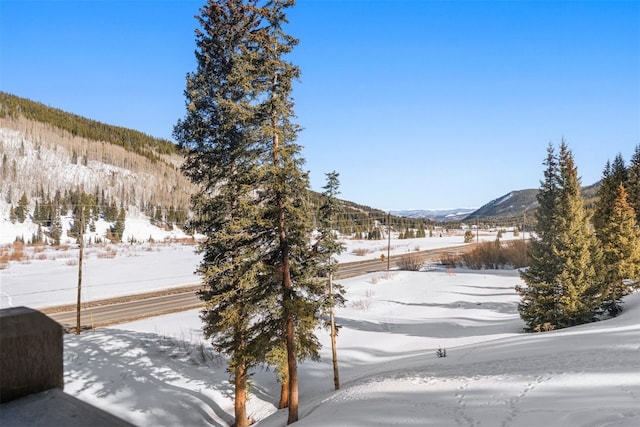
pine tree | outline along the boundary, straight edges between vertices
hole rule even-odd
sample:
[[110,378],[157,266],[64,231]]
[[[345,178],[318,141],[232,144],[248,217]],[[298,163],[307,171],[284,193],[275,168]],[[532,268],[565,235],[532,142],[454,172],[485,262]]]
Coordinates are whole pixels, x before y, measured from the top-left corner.
[[561,189],[558,204],[559,225],[558,244],[555,248],[555,255],[561,260],[562,270],[557,278],[561,293],[559,300],[562,317],[559,327],[571,326],[593,321],[600,303],[601,285],[601,270],[602,260],[597,241],[589,225],[589,219],[585,212],[580,183],[572,154],[564,141],[560,144],[559,161],[560,183]]
[[[254,128],[252,103],[256,102],[251,89],[253,76],[250,70],[252,51],[245,46],[246,34],[255,29],[257,17],[249,16],[248,7],[240,1],[210,2],[201,8],[198,18],[201,29],[196,30],[196,57],[198,64],[197,70],[187,76],[187,115],[175,125],[174,134],[181,146],[188,150],[182,170],[189,179],[199,186],[199,190],[192,198],[193,217],[189,225],[207,237],[198,247],[204,258],[197,269],[204,283],[199,295],[206,305],[201,314],[205,336],[210,339],[215,349],[229,356],[229,370],[232,374],[234,386],[235,425],[240,427],[249,425],[246,406],[250,368],[260,361],[251,344],[256,338],[249,325],[250,319],[257,315],[258,301],[254,298],[258,294],[257,280],[263,265],[259,251],[262,243],[260,230],[251,229],[261,223],[254,190],[261,184],[258,154],[253,146]],[[155,219],[161,210],[156,208]]]
[[639,225],[640,223],[640,144],[638,144],[635,149],[634,153],[631,158],[630,164],[628,170],[628,181],[626,186],[629,204],[634,208],[636,215],[636,220]]
[[286,342],[289,387],[288,424],[298,420],[298,385],[297,362],[301,357],[316,358],[319,346],[315,333],[325,287],[315,279],[315,263],[310,247],[311,219],[307,196],[309,185],[308,174],[302,171],[304,161],[300,154],[301,148],[295,141],[300,128],[291,121],[294,116],[291,95],[293,80],[299,77],[299,68],[283,59],[291,53],[298,41],[282,31],[286,21],[286,10],[295,3],[289,0],[273,0],[255,8],[265,25],[255,34],[259,49],[258,59],[254,64],[257,76],[256,85],[262,92],[263,99],[257,107],[261,121],[258,136],[260,140],[268,143],[271,160],[265,169],[265,183],[260,195],[262,204],[265,208],[265,223],[274,237],[265,258],[272,274],[262,278],[261,285],[275,295],[280,303],[280,310],[272,314],[265,323],[265,327],[278,326],[273,331]]
[[53,246],[59,246],[61,242],[62,231],[63,231],[58,209],[56,209],[53,216],[52,216],[50,228],[50,234],[53,241]]
[[114,224],[111,228],[112,240],[117,243],[122,241],[125,229],[126,212],[123,206],[119,212],[116,220]]
[[332,356],[334,375],[334,389],[338,390],[340,386],[336,342],[338,328],[335,323],[334,310],[335,306],[344,306],[344,295],[345,291],[342,286],[333,282],[333,277],[337,270],[338,265],[333,258],[343,252],[346,247],[337,239],[334,220],[341,209],[337,199],[339,184],[339,175],[336,171],[326,174],[327,180],[322,196],[322,204],[320,208],[320,226],[318,231],[319,235],[313,250],[318,254],[319,276],[325,278],[328,283],[324,305],[324,311],[329,317],[328,327],[330,331],[332,348]]
[[608,160],[605,166],[601,183],[597,191],[598,201],[597,201],[593,217],[593,224],[596,231],[601,230],[609,220],[617,194],[619,185],[627,185],[629,175],[624,163],[622,156],[618,153],[612,165]]
[[26,194],[24,192],[18,202],[18,206],[15,209],[15,215],[18,222],[23,223],[25,222],[28,212],[28,200]]
[[610,315],[614,316],[622,312],[621,298],[627,295],[634,289],[640,288],[640,231],[637,226],[636,216],[633,208],[628,202],[626,190],[623,185],[619,184],[616,197],[611,207],[609,217],[604,220],[598,231],[598,235],[603,252],[604,281],[605,287],[602,306]]
[[544,180],[537,196],[539,206],[536,212],[537,228],[537,238],[531,240],[530,251],[531,265],[520,275],[527,285],[516,288],[521,298],[519,311],[529,330],[536,330],[560,328],[592,321],[597,309],[600,287],[599,279],[595,267],[601,265],[595,238],[589,229],[580,191],[580,185],[572,154],[563,140],[559,155],[555,155],[553,147],[549,145],[545,162]]
[[247,380],[251,367],[262,362],[272,349],[284,346],[286,353],[290,420],[297,419],[297,358],[316,357],[319,345],[314,332],[321,288],[314,279],[313,260],[309,245],[310,221],[307,203],[308,175],[301,170],[300,148],[294,142],[298,129],[291,121],[293,114],[290,96],[292,80],[298,76],[298,69],[282,59],[297,42],[282,31],[286,8],[294,4],[290,1],[212,1],[200,9],[200,29],[196,30],[196,49],[197,70],[187,76],[187,114],[174,128],[175,139],[188,151],[182,172],[200,188],[192,198],[194,217],[188,226],[207,236],[199,248],[204,257],[198,269],[205,285],[199,296],[207,303],[202,315],[205,333],[218,350],[228,355],[235,386],[235,426],[248,425],[246,412]]

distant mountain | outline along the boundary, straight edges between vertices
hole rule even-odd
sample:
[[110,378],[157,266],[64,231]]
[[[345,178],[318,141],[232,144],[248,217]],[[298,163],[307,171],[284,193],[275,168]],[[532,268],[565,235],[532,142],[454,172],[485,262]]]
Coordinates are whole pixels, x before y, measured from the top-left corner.
[[[517,222],[524,216],[528,217],[529,221],[533,220],[534,213],[538,206],[537,197],[539,189],[527,189],[512,191],[489,202],[470,214],[463,219],[468,222],[474,220],[487,221]],[[597,196],[597,192],[600,182],[582,187],[581,191],[584,201],[585,208],[588,210],[593,208]]]
[[513,191],[489,202],[467,216],[464,220],[468,221],[478,219],[482,220],[491,219],[509,219],[518,217],[522,217],[526,213],[532,213],[537,208],[538,204],[536,197],[538,189],[526,189]]
[[454,222],[463,220],[471,213],[475,212],[475,208],[457,208],[459,209],[437,210],[405,210],[391,211],[390,214],[401,217],[417,219],[427,219],[438,222]]
[[[169,228],[176,227],[181,228],[189,214],[189,198],[197,188],[179,171],[183,158],[173,143],[147,135],[135,130],[112,126],[6,93],[0,91],[0,222],[9,221],[13,211],[19,208],[21,199],[25,196],[28,221],[41,223],[39,208],[56,206],[63,215],[82,200],[84,205],[91,204],[92,213],[108,218],[121,209],[126,210],[128,216],[146,216],[153,224]],[[537,206],[536,189],[513,191],[489,202],[478,209],[465,208],[442,210],[400,210],[388,212],[340,199],[342,210],[335,224],[341,232],[358,236],[377,238],[385,233],[389,224],[394,230],[423,229],[438,223],[456,223],[474,221],[497,222],[501,224],[519,224],[524,214],[531,219]],[[582,188],[586,209],[592,208],[598,184]],[[309,200],[316,211],[322,203],[321,194],[309,191]]]
[[[529,218],[527,222],[533,221],[534,213],[538,206],[537,197],[538,189],[513,190],[512,191],[489,202],[477,209],[426,210],[405,210],[391,211],[392,215],[408,218],[419,219],[426,219],[438,222],[470,222],[474,221],[497,222],[505,224],[519,224],[524,216]],[[586,210],[592,209],[596,199],[596,195],[600,182],[581,188]]]
[[[184,158],[176,147],[169,141],[152,137],[135,130],[112,126],[6,93],[0,91],[0,223],[27,227],[16,235],[6,227],[9,235],[0,234],[0,243],[12,241],[21,234],[28,241],[39,223],[45,236],[49,234],[54,210],[67,221],[74,218],[75,207],[82,205],[90,211],[96,225],[101,219],[114,226],[120,210],[126,211],[127,220],[148,221],[153,225],[169,229],[182,228],[190,213],[190,197],[197,189],[179,170]],[[378,239],[389,224],[395,230],[424,228],[427,220],[399,218],[381,210],[340,199],[342,211],[335,224],[343,232]],[[309,191],[309,201],[316,211],[322,203],[321,194]],[[143,231],[136,239],[149,239],[149,233]],[[16,209],[26,214],[21,221],[15,213]],[[63,229],[68,230],[73,226],[65,223]],[[128,228],[122,237],[131,234]]]

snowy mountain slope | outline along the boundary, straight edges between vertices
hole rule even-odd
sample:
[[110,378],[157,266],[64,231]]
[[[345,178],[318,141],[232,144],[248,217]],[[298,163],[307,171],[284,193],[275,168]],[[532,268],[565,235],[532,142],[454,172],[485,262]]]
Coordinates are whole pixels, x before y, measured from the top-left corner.
[[474,208],[461,208],[457,209],[431,210],[408,210],[390,211],[391,214],[403,217],[421,219],[425,218],[440,222],[461,221],[477,209]]
[[[515,286],[522,283],[516,271],[476,271],[427,267],[422,272],[380,272],[341,281],[347,289],[348,306],[338,309],[335,316],[342,327],[338,338],[341,390],[334,393],[328,331],[318,331],[324,347],[321,362],[303,362],[300,368],[300,426],[471,426],[632,426],[640,422],[640,293],[625,298],[625,311],[616,318],[564,330],[533,334],[522,333],[523,323],[518,316]],[[229,426],[233,413],[232,390],[224,356],[214,353],[204,339],[197,309],[97,330],[79,336],[65,335],[65,391],[140,426]],[[139,245],[119,246],[111,258],[98,257],[105,248],[95,247],[87,257],[87,288],[92,298],[98,290],[106,295],[158,285],[156,276],[191,275],[198,258],[189,248]],[[29,264],[12,264],[0,273],[2,291],[23,293],[11,302],[34,306],[41,295],[52,300],[57,293],[45,291],[74,287],[75,281],[55,272],[66,271],[73,280],[77,269],[62,256],[58,259],[32,259]],[[252,393],[247,407],[259,426],[284,426],[287,412],[275,410],[280,390],[272,371],[258,369],[252,377]],[[371,248],[367,257],[377,257],[380,241],[349,241],[345,259],[361,248]],[[412,240],[409,246],[452,245],[453,241],[437,237]],[[405,241],[392,241],[393,251],[406,252]],[[437,349],[446,349],[446,357],[436,357]],[[11,423],[0,413],[1,425]],[[131,275],[130,280],[122,280],[121,274]]]
[[[349,303],[336,314],[342,328],[338,340],[342,389],[334,393],[328,332],[320,335],[325,346],[321,363],[305,362],[300,365],[300,426],[480,426],[632,426],[640,422],[640,293],[627,297],[623,314],[617,318],[565,330],[525,335],[516,309],[517,297],[512,287],[521,282],[515,271],[455,271],[453,275],[442,269],[417,272],[376,273],[343,281]],[[226,426],[232,422],[233,406],[225,359],[211,352],[203,340],[196,310],[98,330],[94,333],[65,337],[65,391],[141,426],[198,425]],[[271,372],[259,370],[253,375],[249,412],[261,427],[286,425],[286,412],[274,409],[280,389]],[[446,349],[447,357],[436,357],[436,349]]]
[[[0,221],[2,225],[0,244],[12,242],[21,235],[28,240],[38,227],[32,222],[36,203],[42,206],[53,201],[57,197],[66,198],[65,203],[69,207],[69,194],[73,192],[92,195],[99,209],[104,209],[107,204],[125,208],[130,219],[138,219],[151,209],[161,207],[166,213],[170,207],[184,211],[188,208],[193,186],[181,173],[178,167],[181,160],[178,155],[164,155],[163,160],[153,160],[113,144],[76,137],[54,127],[22,118],[10,120],[2,117],[0,124]],[[23,194],[27,199],[28,216],[24,223],[16,222],[19,234],[8,235],[10,210],[17,207]],[[148,234],[137,238],[149,238]],[[55,207],[61,204],[55,200]]]

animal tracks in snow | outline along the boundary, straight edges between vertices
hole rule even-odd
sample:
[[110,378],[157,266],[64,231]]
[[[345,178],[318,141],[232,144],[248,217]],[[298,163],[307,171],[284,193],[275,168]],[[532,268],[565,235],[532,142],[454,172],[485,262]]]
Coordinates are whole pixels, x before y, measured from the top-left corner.
[[518,425],[517,419],[521,411],[520,407],[531,394],[552,378],[552,376],[533,375],[531,376],[480,376],[451,378],[441,382],[448,382],[450,386],[456,385],[451,391],[455,404],[451,406],[453,410],[453,418],[457,426],[472,427],[477,427],[485,424],[488,412],[495,414],[490,418],[497,419],[503,418],[499,425],[503,427],[512,427]]
[[502,427],[508,427],[512,425],[514,421],[517,417],[520,411],[519,406],[524,398],[544,382],[548,381],[551,377],[536,376],[533,380],[527,382],[522,390],[516,397],[509,399],[508,404],[508,411],[507,415],[505,419],[501,424]]

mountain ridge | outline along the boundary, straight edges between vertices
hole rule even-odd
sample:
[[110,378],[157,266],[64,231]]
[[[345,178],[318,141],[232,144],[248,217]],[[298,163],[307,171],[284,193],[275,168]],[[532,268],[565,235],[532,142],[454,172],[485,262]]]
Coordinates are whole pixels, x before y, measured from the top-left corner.
[[[0,177],[0,219],[8,220],[12,209],[18,205],[23,194],[28,200],[28,212],[35,212],[35,205],[47,203],[51,200],[72,199],[73,194],[86,194],[92,198],[95,209],[119,207],[135,215],[146,214],[151,220],[167,227],[177,226],[182,228],[189,212],[189,201],[196,188],[180,171],[183,158],[178,147],[169,141],[152,137],[137,131],[105,124],[0,91]],[[441,210],[384,211],[351,201],[339,200],[343,208],[338,221],[341,232],[371,237],[381,235],[384,227],[390,226],[397,230],[426,228],[436,222],[453,224],[468,221],[489,221],[506,225],[520,224],[522,216],[531,214],[536,205],[536,189],[512,191],[476,209],[465,208]],[[321,204],[320,194],[310,190],[309,199],[316,209]]]

